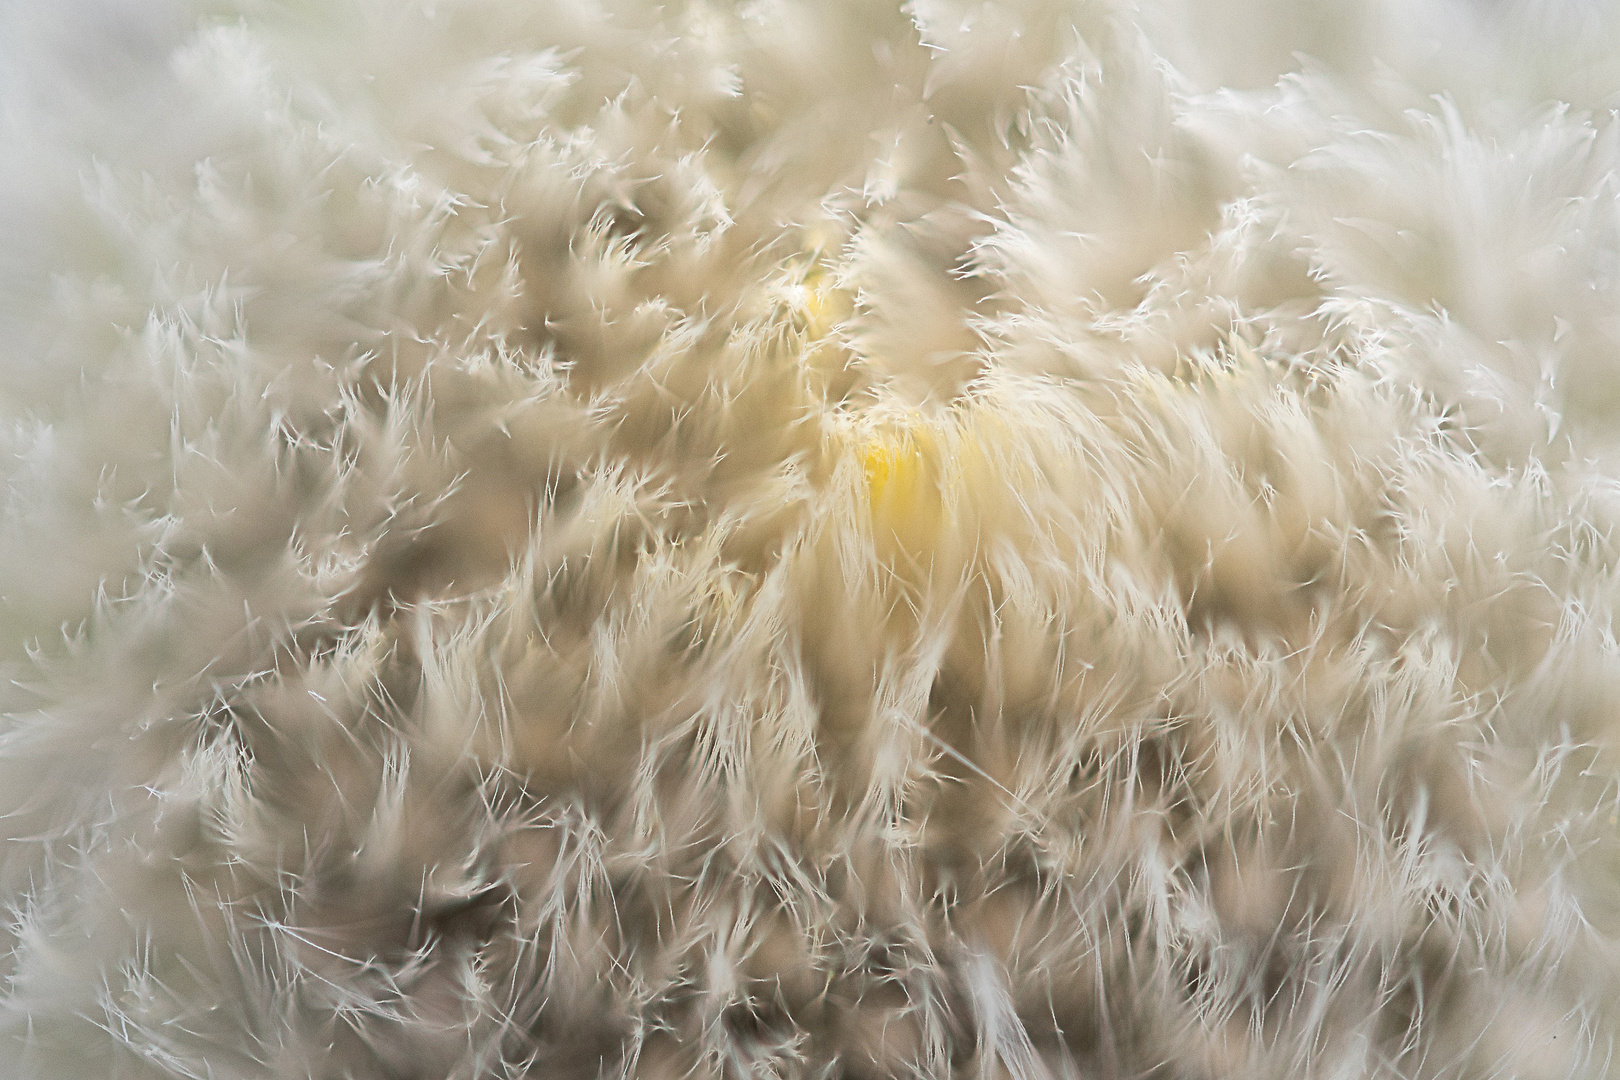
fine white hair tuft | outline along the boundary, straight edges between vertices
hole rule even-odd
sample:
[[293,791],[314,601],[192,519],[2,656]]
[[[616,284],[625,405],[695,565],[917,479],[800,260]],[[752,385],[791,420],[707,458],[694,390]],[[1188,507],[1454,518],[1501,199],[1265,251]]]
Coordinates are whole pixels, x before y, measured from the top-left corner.
[[22,1080],[576,1078],[1592,1078],[1620,1071],[1620,318],[1620,14],[1585,0],[65,0],[0,7],[0,1076]]

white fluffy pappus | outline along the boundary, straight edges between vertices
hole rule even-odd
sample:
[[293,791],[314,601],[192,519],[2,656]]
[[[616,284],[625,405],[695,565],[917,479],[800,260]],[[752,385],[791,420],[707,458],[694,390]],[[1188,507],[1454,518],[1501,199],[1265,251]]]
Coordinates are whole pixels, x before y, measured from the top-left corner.
[[0,1077],[337,1080],[472,1078],[1602,1078],[1620,1071],[1620,539],[1620,14],[1583,0],[689,0],[68,0],[0,5],[0,898]]

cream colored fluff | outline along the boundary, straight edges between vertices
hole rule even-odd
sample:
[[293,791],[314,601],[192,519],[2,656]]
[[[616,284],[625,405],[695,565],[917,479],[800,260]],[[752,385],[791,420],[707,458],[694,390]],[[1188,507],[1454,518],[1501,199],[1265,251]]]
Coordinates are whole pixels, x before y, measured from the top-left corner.
[[0,7],[0,303],[4,464],[0,890],[7,901],[0,1073],[9,1077],[1602,1077],[1620,1069],[1620,649],[1615,636],[1620,508],[1620,24],[1606,5],[1548,2],[717,0],[22,1]]

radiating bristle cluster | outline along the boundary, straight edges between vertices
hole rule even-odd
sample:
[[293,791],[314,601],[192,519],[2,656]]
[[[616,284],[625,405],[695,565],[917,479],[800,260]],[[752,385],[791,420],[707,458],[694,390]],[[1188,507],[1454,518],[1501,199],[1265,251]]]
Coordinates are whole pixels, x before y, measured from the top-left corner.
[[1084,0],[68,0],[0,6],[0,713],[0,1076],[24,1078],[1234,1078],[1607,1077],[1620,1024],[1620,366],[1620,21],[1605,7],[1568,2]]

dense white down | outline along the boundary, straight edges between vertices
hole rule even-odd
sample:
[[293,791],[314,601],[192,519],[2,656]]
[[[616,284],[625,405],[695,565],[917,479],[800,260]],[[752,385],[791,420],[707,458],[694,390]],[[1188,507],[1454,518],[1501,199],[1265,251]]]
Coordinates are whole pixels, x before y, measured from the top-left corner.
[[1620,537],[1620,11],[1586,2],[668,0],[13,0],[0,6],[0,836],[0,1074],[7,1078],[940,1077],[1600,1077],[1620,1073]]

